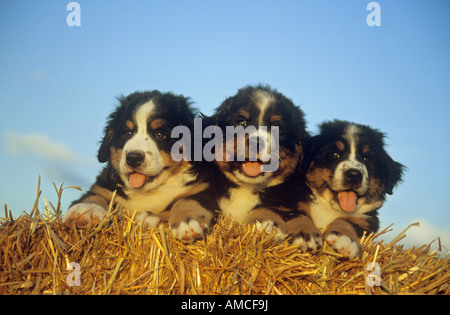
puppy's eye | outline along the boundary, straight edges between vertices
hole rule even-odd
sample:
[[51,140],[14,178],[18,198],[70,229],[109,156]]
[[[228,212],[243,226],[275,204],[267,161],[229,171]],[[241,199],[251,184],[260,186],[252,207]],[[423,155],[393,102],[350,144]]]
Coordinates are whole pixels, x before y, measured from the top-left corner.
[[332,151],[329,155],[330,158],[333,159],[339,159],[340,157],[340,153],[335,151],[333,153]]
[[247,126],[247,121],[243,119],[241,121],[240,119],[237,123],[237,125],[243,126],[245,129]]
[[155,136],[157,140],[165,140],[167,137],[167,135],[160,131],[156,131]]
[[370,154],[364,154],[363,157],[363,161],[367,163],[370,162],[371,162],[372,159],[371,158]]

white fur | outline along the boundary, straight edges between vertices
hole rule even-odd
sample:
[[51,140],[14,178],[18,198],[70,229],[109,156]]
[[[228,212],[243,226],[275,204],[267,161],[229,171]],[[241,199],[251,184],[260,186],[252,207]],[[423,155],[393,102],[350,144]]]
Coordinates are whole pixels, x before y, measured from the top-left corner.
[[198,238],[199,235],[203,235],[203,233],[204,229],[208,229],[209,225],[205,225],[202,229],[202,227],[199,222],[195,220],[191,220],[188,222],[182,221],[178,226],[177,228],[173,228],[172,231],[174,238],[185,241],[192,241]]
[[222,197],[219,201],[219,206],[224,216],[229,216],[233,220],[239,223],[245,223],[251,210],[257,205],[260,201],[258,194],[254,192],[252,188],[245,186],[240,186],[239,188],[230,188],[230,198]]
[[322,243],[322,239],[321,237],[317,238],[311,235],[310,236],[310,240],[308,241],[306,241],[302,236],[295,238],[293,243],[294,245],[298,245],[299,247],[302,251],[313,250],[318,250],[320,247]]
[[[128,179],[126,175],[134,171],[141,173],[148,176],[155,176],[159,174],[164,167],[164,163],[156,142],[152,138],[149,134],[147,129],[150,116],[151,116],[154,110],[155,106],[154,102],[152,100],[140,106],[135,113],[134,118],[137,130],[133,137],[125,143],[119,165],[120,172],[125,183],[128,183]],[[145,161],[135,170],[130,168],[126,161],[126,155],[132,151],[143,151],[145,154]],[[146,184],[146,189],[150,189],[154,187],[154,183],[151,182]]]
[[[328,225],[336,219],[343,217],[358,217],[366,219],[368,217],[365,213],[369,212],[382,206],[383,202],[382,200],[376,202],[371,204],[365,204],[359,207],[352,213],[345,213],[341,210],[335,209],[338,208],[340,209],[339,204],[334,207],[332,205],[337,203],[335,201],[331,201],[331,203],[327,200],[314,189],[312,189],[314,195],[314,199],[310,205],[311,209],[311,218],[316,226],[320,229]],[[365,201],[365,198],[359,198],[358,202],[361,204]]]
[[357,243],[353,241],[347,236],[343,235],[339,236],[333,233],[327,236],[326,241],[329,244],[339,253],[343,255],[344,257],[348,257],[349,259],[353,259],[359,255],[359,247]]
[[118,197],[117,200],[126,210],[133,211],[137,209],[144,212],[146,211],[158,214],[167,208],[167,207],[176,197],[181,195],[192,188],[185,184],[196,179],[196,175],[193,175],[190,171],[190,167],[185,170],[173,176],[169,171],[163,171],[159,177],[154,180],[159,183],[156,188],[149,190],[150,189],[142,190],[126,190],[128,200]]
[[344,181],[344,175],[347,170],[352,169],[356,169],[360,171],[363,176],[361,186],[356,192],[360,195],[364,194],[368,191],[369,187],[369,176],[368,171],[365,165],[361,162],[356,159],[358,141],[358,137],[357,135],[360,131],[358,127],[354,125],[349,125],[344,136],[349,144],[350,148],[350,153],[348,159],[339,163],[333,175],[333,178],[330,186],[332,190],[337,191],[345,190]]
[[[273,232],[275,224],[275,222],[271,220],[265,220],[261,222],[258,221],[257,220],[255,225],[257,230],[261,232],[263,231],[267,233],[267,234],[271,234]],[[285,232],[284,234],[280,229],[277,229],[277,235],[276,233],[275,239],[280,239],[286,236]]]
[[106,210],[100,206],[96,204],[90,203],[79,203],[72,206],[65,214],[62,220],[67,223],[70,220],[68,219],[77,221],[78,219],[82,219],[83,223],[86,222],[86,227],[89,228],[93,226],[93,219],[95,218],[100,221],[104,218],[106,214]]
[[273,95],[272,94],[262,90],[256,90],[253,95],[256,103],[259,108],[260,112],[258,118],[259,125],[267,125],[264,121],[264,117],[268,107],[273,103],[275,99]]
[[148,212],[142,212],[138,214],[135,219],[136,223],[138,223],[142,222],[143,224],[144,225],[148,227],[153,228],[158,226],[161,220],[159,217],[155,216]]
[[311,218],[316,226],[320,229],[325,226],[328,225],[336,219],[343,216],[342,212],[331,207],[329,201],[324,198],[316,189],[312,189],[314,195],[314,199],[310,205],[311,209]]

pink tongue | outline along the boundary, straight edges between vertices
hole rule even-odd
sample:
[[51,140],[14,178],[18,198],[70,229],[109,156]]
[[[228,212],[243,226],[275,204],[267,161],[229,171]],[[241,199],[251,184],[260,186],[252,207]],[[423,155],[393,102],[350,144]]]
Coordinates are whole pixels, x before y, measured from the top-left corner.
[[146,176],[142,174],[134,172],[129,175],[129,185],[134,188],[138,188],[144,185],[146,178]]
[[356,206],[357,194],[353,191],[342,191],[338,193],[338,197],[339,203],[341,207],[344,211],[351,212],[355,211]]
[[261,164],[257,162],[246,162],[242,164],[242,169],[247,176],[255,177],[259,175],[261,172]]

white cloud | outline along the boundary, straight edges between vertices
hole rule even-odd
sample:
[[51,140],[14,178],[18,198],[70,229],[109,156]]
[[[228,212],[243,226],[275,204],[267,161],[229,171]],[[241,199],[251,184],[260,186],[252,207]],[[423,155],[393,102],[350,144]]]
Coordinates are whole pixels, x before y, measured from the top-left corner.
[[88,185],[91,180],[93,175],[97,173],[98,165],[94,156],[90,157],[82,156],[77,154],[65,144],[54,140],[43,134],[37,133],[24,134],[22,133],[9,131],[4,133],[5,145],[5,152],[11,156],[23,157],[30,159],[35,159],[39,161],[40,165],[39,173],[55,181],[61,181],[68,182],[79,185]]
[[[422,218],[415,220],[410,221],[412,222],[418,222],[420,226],[411,226],[405,233],[405,237],[397,243],[402,244],[407,248],[413,247],[413,246],[417,248],[423,245],[427,245],[432,243],[431,250],[438,250],[439,244],[438,239],[439,237],[441,245],[443,253],[450,250],[450,227],[446,228],[441,228],[437,227],[432,224],[426,219]],[[388,233],[379,237],[387,242],[389,242],[401,232],[407,226],[394,226],[392,231]]]
[[[425,244],[430,244],[434,240],[440,237],[441,244],[450,250],[450,227],[446,229],[440,228],[434,226],[424,219],[420,219],[416,221],[420,223],[420,226],[416,227],[411,227],[406,233],[406,237],[403,241],[405,245],[414,246],[419,246]],[[433,249],[436,249],[438,245],[438,241],[433,242]]]
[[14,156],[27,155],[31,155],[64,162],[71,162],[76,160],[76,155],[69,147],[64,144],[51,139],[45,135],[37,133],[25,134],[14,132],[5,132],[6,148],[7,153]]

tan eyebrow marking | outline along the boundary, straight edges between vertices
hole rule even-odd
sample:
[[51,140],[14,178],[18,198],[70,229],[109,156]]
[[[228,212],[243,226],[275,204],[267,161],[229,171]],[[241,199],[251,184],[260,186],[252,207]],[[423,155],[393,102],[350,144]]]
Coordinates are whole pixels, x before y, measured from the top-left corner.
[[163,120],[161,119],[157,119],[153,121],[150,124],[150,128],[154,130],[155,130],[163,126]]
[[132,121],[128,120],[129,121],[126,121],[125,125],[129,130],[133,130],[135,127],[134,123]]
[[243,109],[240,109],[238,112],[238,113],[247,119],[249,119],[250,115],[251,114],[247,111]]
[[344,151],[345,147],[345,144],[343,142],[339,141],[338,142],[337,140],[336,145],[339,151],[342,151],[340,152]]
[[282,120],[282,119],[281,115],[272,115],[270,119],[270,123],[272,123],[277,122]]

